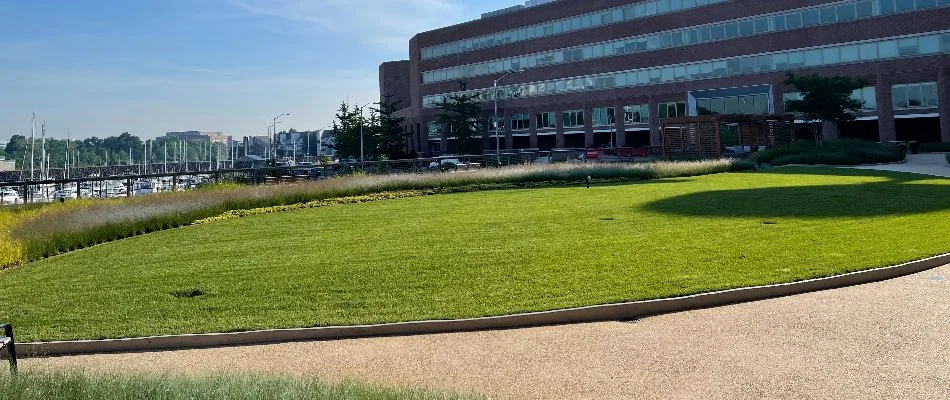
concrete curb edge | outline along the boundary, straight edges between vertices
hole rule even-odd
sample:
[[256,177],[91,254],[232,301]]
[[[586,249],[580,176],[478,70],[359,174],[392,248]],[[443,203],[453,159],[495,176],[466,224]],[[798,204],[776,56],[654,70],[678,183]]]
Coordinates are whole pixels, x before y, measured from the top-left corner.
[[582,307],[568,309],[503,316],[453,320],[437,320],[374,325],[281,329],[226,333],[176,335],[118,339],[25,343],[17,343],[18,353],[22,358],[104,353],[153,351],[277,343],[297,341],[343,339],[388,336],[428,334],[532,327],[575,323],[626,320],[655,315],[768,299],[881,281],[924,271],[950,263],[950,253],[893,266],[849,273],[830,277],[780,284],[743,288],[672,298]]

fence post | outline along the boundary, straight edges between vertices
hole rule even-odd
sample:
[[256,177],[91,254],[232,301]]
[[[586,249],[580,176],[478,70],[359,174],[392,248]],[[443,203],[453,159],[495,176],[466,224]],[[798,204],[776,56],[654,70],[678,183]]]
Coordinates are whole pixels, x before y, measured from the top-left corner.
[[6,348],[9,356],[9,360],[10,368],[12,374],[17,374],[17,360],[15,347],[15,343],[12,325],[8,324],[0,324],[3,328],[5,337],[9,338],[9,342],[5,345],[1,346]]

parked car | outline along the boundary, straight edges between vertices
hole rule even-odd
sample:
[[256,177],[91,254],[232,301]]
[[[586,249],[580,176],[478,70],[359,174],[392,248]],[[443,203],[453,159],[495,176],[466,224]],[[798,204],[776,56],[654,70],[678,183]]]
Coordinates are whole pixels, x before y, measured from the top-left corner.
[[0,188],[0,205],[11,204],[21,204],[22,200],[19,195],[17,191],[9,188]]
[[71,199],[76,199],[78,196],[76,190],[71,188],[66,188],[55,192],[53,195],[54,200],[63,201]]

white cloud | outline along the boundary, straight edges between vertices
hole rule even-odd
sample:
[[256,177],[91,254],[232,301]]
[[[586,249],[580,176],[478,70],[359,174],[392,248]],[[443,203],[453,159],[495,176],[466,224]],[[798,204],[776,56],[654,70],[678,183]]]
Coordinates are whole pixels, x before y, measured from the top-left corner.
[[367,45],[380,46],[388,50],[406,52],[410,37],[419,32],[444,26],[474,18],[470,9],[457,0],[400,0],[396,6],[392,0],[227,0],[233,5],[248,12],[316,25],[322,29],[354,35]]

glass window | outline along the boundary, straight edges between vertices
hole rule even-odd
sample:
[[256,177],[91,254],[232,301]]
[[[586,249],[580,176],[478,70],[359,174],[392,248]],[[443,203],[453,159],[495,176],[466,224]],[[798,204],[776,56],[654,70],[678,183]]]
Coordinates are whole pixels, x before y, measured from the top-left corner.
[[739,106],[739,102],[737,97],[733,97],[729,98],[724,98],[725,114],[739,114],[740,112]]
[[649,112],[648,105],[634,105],[632,106],[624,106],[624,120],[625,124],[644,123],[649,123]]
[[741,61],[739,60],[728,60],[727,62],[726,60],[727,69],[726,73],[730,75],[740,74],[742,70],[741,69]]
[[936,83],[926,83],[921,85],[922,95],[922,105],[929,107],[938,107],[938,99]]
[[728,38],[733,38],[738,36],[739,35],[739,31],[738,24],[736,23],[728,23],[724,25],[725,31],[725,36]]
[[855,6],[856,18],[865,18],[873,16],[873,5],[871,0],[866,1],[857,2]]
[[767,55],[757,57],[757,69],[760,71],[768,71],[772,70],[772,56]]
[[934,0],[916,0],[916,8],[919,9],[924,9],[934,7],[936,6],[936,1]]
[[846,63],[861,61],[860,60],[859,50],[857,45],[851,45],[849,46],[844,46],[840,48],[840,61]]
[[614,125],[616,121],[615,120],[615,109],[612,107],[606,107],[604,108],[593,108],[592,112],[593,124],[595,126],[601,126]]
[[536,114],[537,120],[537,128],[541,129],[556,128],[555,112],[544,112]]
[[911,38],[907,39],[902,39],[898,41],[898,50],[900,56],[910,56],[915,55],[919,53],[918,42],[916,38]]
[[803,26],[812,26],[820,24],[821,21],[819,11],[817,10],[807,10],[802,13]]
[[907,92],[906,87],[902,85],[899,85],[892,88],[893,105],[895,109],[908,108]]
[[710,114],[725,114],[725,108],[724,99],[720,98],[715,99],[710,99]]
[[939,40],[937,36],[927,36],[918,38],[919,50],[920,54],[931,54],[940,52],[940,45]]
[[754,95],[754,114],[761,115],[769,114],[770,102],[769,95],[765,94]]
[[754,21],[755,28],[755,32],[758,33],[763,33],[768,32],[770,31],[769,26],[769,19],[767,18],[759,18]]
[[826,7],[819,10],[820,18],[820,22],[823,24],[828,24],[836,22],[836,11],[835,7]]
[[710,27],[710,34],[711,40],[720,40],[725,38],[725,27],[722,25],[716,25],[718,26],[714,26]]
[[526,130],[530,128],[530,116],[527,114],[513,114],[512,117],[512,121],[511,126],[512,130]]
[[923,98],[922,89],[920,85],[907,85],[906,88],[908,103],[908,107],[918,107],[923,106]]
[[738,24],[739,31],[739,35],[746,36],[755,34],[755,26],[753,21],[743,21]]
[[819,50],[811,50],[805,51],[805,62],[806,66],[818,66],[822,65],[822,50],[818,49]]
[[786,17],[781,15],[777,15],[779,16],[773,16],[772,19],[772,23],[775,28],[776,31],[781,31],[786,29]]
[[563,127],[579,127],[584,126],[584,114],[583,110],[572,110],[563,112]]
[[751,73],[755,72],[757,63],[757,59],[753,57],[751,58],[746,58],[742,59],[740,63],[741,67],[740,68],[742,73]]
[[864,61],[875,60],[878,58],[878,48],[877,44],[873,43],[867,43],[859,45],[860,60]]
[[840,59],[839,50],[836,46],[831,48],[826,48],[822,50],[823,64],[827,65],[840,63]]
[[879,58],[883,59],[890,58],[898,57],[899,53],[898,48],[898,44],[896,40],[888,40],[890,41],[878,42],[878,50]]
[[711,112],[710,107],[711,99],[697,99],[697,111],[698,115],[712,115],[712,110]]
[[789,59],[788,54],[781,53],[783,54],[775,54],[771,56],[775,70],[784,70],[789,68]]
[[803,17],[801,13],[791,13],[786,16],[786,26],[790,29],[795,29],[803,26]]
[[877,0],[881,15],[892,14],[895,10],[894,5],[894,0]]
[[862,99],[865,103],[863,108],[869,110],[876,110],[877,108],[876,90],[874,86],[861,89],[862,93]]
[[788,54],[789,64],[789,68],[799,68],[805,66],[805,57],[804,52],[793,52]]
[[855,4],[847,4],[843,5],[837,7],[837,21],[850,21],[855,19]]
[[739,109],[739,113],[749,115],[755,114],[754,102],[754,98],[750,96],[738,96]]
[[915,6],[914,4],[914,0],[895,0],[895,6],[896,11],[900,12],[913,10]]

